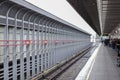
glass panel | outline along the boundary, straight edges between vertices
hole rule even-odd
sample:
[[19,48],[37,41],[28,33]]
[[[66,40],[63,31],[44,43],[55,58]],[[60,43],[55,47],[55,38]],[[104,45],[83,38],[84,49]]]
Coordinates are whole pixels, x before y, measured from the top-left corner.
[[0,44],[0,63],[4,62],[3,61],[4,53],[4,46],[1,46],[5,43],[1,40],[4,40],[4,26],[0,26],[0,41],[1,39]]
[[[31,30],[29,34],[30,40],[32,40],[32,32]],[[32,45],[30,45],[30,56],[32,56]]]
[[8,33],[9,41],[8,45],[9,43],[9,60],[11,61],[13,58],[13,47],[14,43],[13,36],[13,28],[9,28]]
[[[27,40],[27,30],[24,30],[23,40]],[[27,51],[26,47],[27,45],[22,46],[24,47],[24,51],[23,49],[24,53],[24,57],[26,57],[26,53]]]
[[[17,43],[15,44],[20,44],[20,29],[17,29],[17,32],[16,37]],[[17,55],[17,59],[20,59],[20,46],[18,46],[16,47],[17,51],[16,49]]]

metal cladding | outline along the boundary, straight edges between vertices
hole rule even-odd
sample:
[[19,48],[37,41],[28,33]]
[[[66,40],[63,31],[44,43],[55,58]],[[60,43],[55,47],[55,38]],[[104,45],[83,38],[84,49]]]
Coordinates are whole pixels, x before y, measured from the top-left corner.
[[54,66],[64,60],[74,55],[84,48],[86,48],[91,44],[90,41],[90,36],[87,32],[83,31],[75,26],[51,14],[37,7],[36,7],[29,3],[23,0],[0,0],[0,80],[4,79],[5,80],[23,80],[27,79],[28,80],[33,77],[37,75]]
[[120,21],[120,16],[119,18],[120,12],[120,0],[101,0],[101,9],[102,19],[103,23],[102,21],[103,25],[103,33],[106,34],[112,33],[114,29],[117,29],[115,28],[119,27]]
[[100,35],[101,33],[100,25],[98,11],[97,4],[97,0],[67,0],[73,7],[83,18],[96,32],[97,33]]
[[74,8],[88,23],[97,33],[103,35],[107,35],[113,33],[113,29],[114,31],[118,26],[119,28],[120,16],[119,18],[120,10],[120,0],[67,0]]

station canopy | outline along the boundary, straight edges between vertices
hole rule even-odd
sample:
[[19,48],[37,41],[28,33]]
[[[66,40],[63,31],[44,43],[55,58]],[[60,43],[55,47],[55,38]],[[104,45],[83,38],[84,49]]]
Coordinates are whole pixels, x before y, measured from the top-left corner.
[[68,1],[73,7],[83,18],[96,32],[97,33],[100,35],[105,35],[111,33],[115,28],[119,26],[120,18],[120,0],[68,0]]

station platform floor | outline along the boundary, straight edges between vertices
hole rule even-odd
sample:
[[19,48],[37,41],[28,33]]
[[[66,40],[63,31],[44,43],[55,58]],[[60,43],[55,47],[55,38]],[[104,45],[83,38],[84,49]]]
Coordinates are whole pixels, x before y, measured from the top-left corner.
[[102,43],[98,44],[98,46],[94,51],[89,59],[86,64],[81,71],[80,71],[75,80],[120,80],[120,67],[118,66],[117,65],[117,51],[111,48],[112,47],[104,46],[104,44],[100,44]]
[[95,59],[95,63],[94,61],[93,66],[91,66],[91,68],[88,75],[87,74],[87,79],[85,80],[120,80],[120,67],[117,66],[117,61],[116,60],[117,56],[117,52],[110,47],[106,46],[105,46],[102,44],[99,49]]

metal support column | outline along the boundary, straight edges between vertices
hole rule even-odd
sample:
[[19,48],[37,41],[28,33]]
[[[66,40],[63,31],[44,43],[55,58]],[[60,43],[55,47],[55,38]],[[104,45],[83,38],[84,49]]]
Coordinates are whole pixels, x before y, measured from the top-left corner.
[[4,32],[4,40],[6,40],[5,44],[6,44],[5,48],[4,49],[4,80],[8,80],[9,79],[9,75],[5,75],[8,74],[9,74],[9,46],[6,45],[9,44],[8,39],[9,41],[8,31],[8,27],[9,27],[8,23],[8,19],[9,15],[8,17],[10,10],[16,5],[12,5],[14,6],[11,6],[8,10],[6,14],[6,24]]
[[[17,80],[17,50],[16,52],[17,47],[15,45],[13,48],[13,80]],[[17,21],[18,13],[24,8],[20,8],[22,9],[19,9],[15,15],[15,25],[13,33],[13,40],[16,40],[17,32]],[[13,43],[16,44],[16,41]]]
[[[30,56],[31,51],[30,53],[31,49],[30,51],[30,45],[27,45],[27,57],[26,55],[27,59],[27,79],[29,79],[32,74],[30,73],[31,69],[30,67],[32,67],[30,63],[31,63]],[[33,16],[35,13],[34,13],[31,15],[30,16],[28,20],[28,28],[27,35],[27,39],[30,40],[30,21]]]

